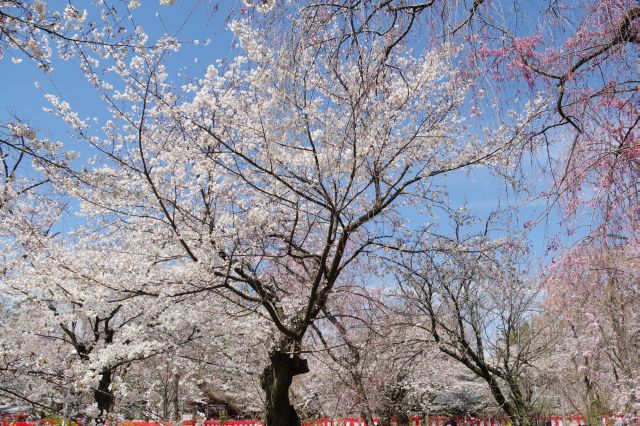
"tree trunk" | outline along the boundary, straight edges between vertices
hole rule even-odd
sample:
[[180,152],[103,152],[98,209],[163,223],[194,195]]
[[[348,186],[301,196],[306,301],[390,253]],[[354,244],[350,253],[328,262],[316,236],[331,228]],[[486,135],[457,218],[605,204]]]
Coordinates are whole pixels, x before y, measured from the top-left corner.
[[520,384],[517,380],[512,378],[509,382],[511,392],[514,403],[514,414],[512,414],[512,421],[514,426],[531,426],[529,408],[526,400],[521,388]]
[[115,398],[110,388],[112,381],[112,370],[104,370],[101,374],[99,383],[97,389],[94,390],[94,398],[97,404],[99,412],[97,420],[98,423],[103,424],[108,414],[113,407]]
[[530,426],[531,424],[530,418],[527,408],[516,403],[515,412],[512,416],[512,424],[515,426]]
[[364,385],[361,374],[356,372],[352,371],[351,376],[360,397],[360,402],[361,418],[363,418],[366,426],[373,426],[373,415],[368,399],[367,391]]
[[[585,422],[587,426],[598,426],[601,422],[601,418],[603,411],[601,401],[593,387],[593,385],[588,375],[584,374],[584,379],[586,390],[586,404]],[[585,364],[588,368],[588,360],[585,359]]]
[[481,377],[489,384],[490,391],[495,400],[502,409],[510,418],[513,426],[530,426],[530,421],[528,407],[517,382],[510,382],[508,383],[512,398],[513,403],[508,400],[500,386],[496,377],[485,368],[483,368]]
[[514,409],[507,399],[502,391],[496,378],[490,373],[485,369],[482,376],[484,380],[488,383],[491,393],[495,400],[505,413],[510,417],[514,417],[515,413]]
[[292,357],[286,353],[275,351],[270,354],[270,358],[271,364],[264,369],[261,379],[261,386],[266,395],[265,400],[265,420],[266,426],[300,426],[300,420],[294,408],[291,404],[289,398],[289,390],[292,380],[295,375],[302,374],[309,372],[307,361],[298,357]]
[[179,423],[180,417],[179,384],[180,378],[180,374],[176,373],[174,377],[173,400],[173,418],[174,422]]
[[164,384],[164,386],[162,396],[162,419],[167,419],[170,407],[169,406],[169,380],[167,380]]

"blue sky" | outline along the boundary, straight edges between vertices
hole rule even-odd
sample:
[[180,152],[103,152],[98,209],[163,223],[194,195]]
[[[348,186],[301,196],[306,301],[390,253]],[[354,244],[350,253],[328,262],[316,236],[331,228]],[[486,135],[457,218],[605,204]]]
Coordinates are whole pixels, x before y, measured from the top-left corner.
[[[63,123],[57,118],[42,111],[45,102],[44,95],[51,92],[69,102],[82,118],[91,116],[106,119],[104,104],[79,70],[77,59],[68,62],[54,61],[54,73],[44,75],[33,63],[26,60],[19,64],[13,64],[8,54],[0,63],[0,74],[4,83],[0,105],[0,121],[7,122],[13,114],[28,122],[42,136],[61,141],[69,148],[81,152],[85,159],[88,154],[87,149],[77,145]],[[207,65],[219,59],[229,58],[233,55],[232,36],[226,27],[230,11],[222,8],[215,11],[210,1],[180,2],[170,7],[160,7],[156,0],[142,1],[142,7],[134,11],[133,18],[134,25],[141,25],[153,40],[166,31],[184,41],[183,48],[168,61],[170,74],[180,81],[178,74],[200,77],[205,72]],[[466,206],[473,213],[486,217],[499,203],[503,206],[521,204],[524,200],[505,185],[504,181],[479,168],[469,173],[465,171],[452,173],[439,179],[449,189],[452,206]],[[532,253],[535,258],[545,258],[547,238],[560,232],[558,212],[553,210],[549,216],[527,234],[532,246]],[[509,225],[515,230],[522,230],[525,222],[538,218],[545,205],[544,200],[534,200],[518,211]],[[73,216],[64,217],[61,230],[72,228],[78,222]],[[545,182],[537,182],[541,188]],[[197,40],[197,44],[187,42]]]

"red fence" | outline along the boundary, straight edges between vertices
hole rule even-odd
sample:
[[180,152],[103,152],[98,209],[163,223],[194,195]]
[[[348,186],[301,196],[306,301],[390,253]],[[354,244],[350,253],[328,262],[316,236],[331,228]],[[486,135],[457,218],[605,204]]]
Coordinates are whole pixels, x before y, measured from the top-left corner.
[[[444,426],[448,419],[454,419],[458,426],[508,426],[511,422],[508,417],[460,417],[430,416],[426,418],[423,425],[420,416],[410,416],[410,426]],[[532,422],[537,426],[584,426],[584,418],[579,415],[570,416],[557,416],[535,417]],[[367,426],[364,419],[352,417],[342,418],[323,418],[310,421],[302,422],[302,426]],[[212,420],[205,420],[202,426],[265,426],[261,420],[230,420],[226,421]],[[603,426],[614,426],[619,420],[630,425],[634,419],[636,424],[640,426],[640,416],[627,416],[620,414],[612,414],[601,417]],[[51,426],[51,419],[43,419],[35,423],[19,421],[12,421],[8,419],[2,419],[1,426]],[[140,421],[125,421],[118,426],[172,426],[171,423],[146,422]],[[181,426],[197,426],[196,420],[186,420],[181,422]],[[379,419],[373,418],[374,425],[378,425]],[[398,424],[393,418],[391,424]]]
[[[456,420],[457,426],[507,426],[511,424],[510,417],[464,417],[428,416],[425,420],[424,426],[444,426],[448,419]],[[533,423],[537,426],[581,426],[585,424],[584,418],[579,415],[572,415],[570,416],[545,416],[535,417]],[[302,422],[302,426],[366,426],[366,422],[361,418],[346,417],[344,418],[323,418],[305,422]],[[620,414],[605,415],[601,418],[603,426],[610,426],[614,425],[619,421],[623,422],[629,425],[635,420],[636,425],[640,426],[640,417],[636,416],[627,416]],[[410,426],[421,426],[421,418],[413,415],[410,419]],[[373,418],[374,425],[378,425],[379,419]],[[391,425],[398,423],[392,418]]]
[[[344,418],[339,418],[333,419],[327,418],[323,418],[305,422],[302,422],[302,426],[366,426],[365,420],[361,418],[346,417]],[[410,419],[410,424],[413,426],[421,426],[421,420],[419,416],[411,416]],[[377,425],[379,422],[379,418],[375,417],[373,419],[374,425]],[[394,418],[391,423],[396,423]]]
[[[479,418],[475,417],[463,417],[459,416],[450,418],[456,421],[457,425],[462,426],[505,426],[510,423],[510,419],[507,417],[483,417]],[[450,417],[440,416],[429,416],[427,426],[444,426],[444,425]]]
[[[264,423],[260,420],[230,420],[226,421],[212,420],[204,420],[204,426],[264,426]],[[51,419],[42,419],[35,423],[25,422],[17,422],[6,419],[2,419],[0,426],[51,426]],[[119,426],[172,426],[172,424],[168,422],[159,423],[161,422],[130,421],[125,421],[117,425]],[[196,426],[196,420],[186,420],[177,425],[184,426]]]

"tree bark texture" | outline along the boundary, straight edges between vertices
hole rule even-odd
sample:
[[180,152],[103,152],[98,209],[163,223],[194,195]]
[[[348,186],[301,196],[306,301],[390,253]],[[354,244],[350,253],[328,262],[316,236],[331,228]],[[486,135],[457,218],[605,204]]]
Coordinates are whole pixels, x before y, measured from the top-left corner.
[[108,414],[112,409],[115,401],[115,397],[110,388],[112,381],[112,370],[106,370],[101,373],[97,389],[94,390],[94,398],[97,404],[99,412],[98,417],[98,421],[103,424]]
[[270,365],[264,369],[261,379],[261,386],[266,395],[265,400],[265,422],[266,426],[300,426],[300,419],[290,402],[289,395],[289,390],[294,376],[309,372],[307,361],[298,357],[291,357],[289,354],[281,352],[274,352],[270,354]]

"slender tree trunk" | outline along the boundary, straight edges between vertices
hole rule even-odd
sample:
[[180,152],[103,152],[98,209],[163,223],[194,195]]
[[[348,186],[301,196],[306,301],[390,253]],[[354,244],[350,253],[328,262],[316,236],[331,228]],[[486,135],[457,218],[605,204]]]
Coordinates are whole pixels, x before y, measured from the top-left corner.
[[352,372],[351,375],[355,385],[356,389],[360,396],[361,400],[361,418],[363,418],[366,426],[373,426],[373,415],[368,399],[367,392],[362,379],[362,375],[360,373]]
[[101,374],[97,389],[94,390],[94,398],[97,404],[99,412],[97,422],[103,424],[108,414],[113,407],[115,398],[110,388],[112,381],[112,370],[103,370]]
[[309,372],[307,361],[298,357],[292,357],[286,353],[275,351],[270,354],[270,365],[264,369],[261,379],[261,386],[266,395],[265,400],[265,422],[267,426],[300,426],[300,420],[294,408],[291,404],[289,398],[289,390],[292,380],[295,375],[302,374]]
[[174,377],[173,398],[173,419],[175,422],[179,422],[180,416],[179,392],[179,388],[180,374],[176,373]]
[[[587,426],[597,426],[601,424],[601,416],[603,411],[601,401],[593,387],[593,385],[588,375],[586,373],[584,376],[585,387],[586,387],[587,410],[585,414],[585,422]],[[585,364],[588,368],[588,360],[585,359]]]
[[169,408],[169,380],[167,380],[164,385],[162,401],[162,419],[166,419],[168,418]]

